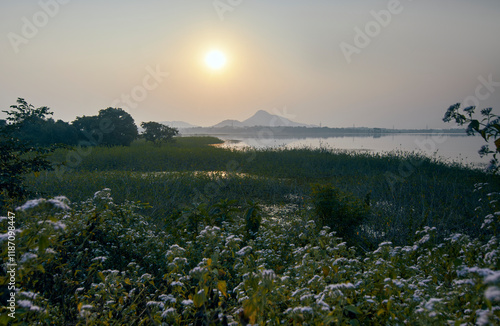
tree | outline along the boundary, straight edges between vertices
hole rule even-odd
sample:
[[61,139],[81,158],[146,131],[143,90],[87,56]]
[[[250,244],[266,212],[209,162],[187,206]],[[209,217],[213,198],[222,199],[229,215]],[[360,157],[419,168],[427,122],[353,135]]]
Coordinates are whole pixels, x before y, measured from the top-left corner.
[[12,128],[13,136],[33,146],[50,146],[55,144],[76,145],[78,139],[76,129],[67,123],[61,120],[55,122],[52,118],[48,117],[53,114],[48,107],[35,108],[20,97],[17,101],[18,105],[10,106],[16,110],[8,111],[2,111],[9,115],[6,122],[0,122],[0,126],[9,122]]
[[111,125],[110,132],[104,133],[103,140],[103,144],[109,146],[129,146],[138,136],[138,131],[132,116],[121,108],[110,108],[112,107],[99,111],[98,119],[101,126],[108,123]]
[[155,122],[143,122],[140,126],[146,130],[142,134],[146,141],[151,141],[156,145],[161,146],[161,142],[168,142],[173,141],[173,137],[179,133],[178,129],[174,128]]
[[55,123],[53,119],[49,119],[48,124],[46,124],[46,130],[45,134],[47,135],[47,144],[58,144],[77,145],[78,141],[78,134],[76,129],[68,123],[58,119]]
[[472,106],[463,109],[463,113],[459,113],[460,107],[460,102],[449,107],[442,121],[447,122],[454,120],[457,124],[462,125],[468,124],[466,131],[468,135],[475,135],[477,132],[487,143],[491,140],[493,140],[495,146],[495,150],[491,150],[488,145],[483,145],[479,151],[480,156],[482,157],[486,155],[493,154],[493,156],[487,170],[497,174],[499,170],[499,161],[496,155],[500,153],[500,117],[492,113],[492,108],[486,108],[481,111],[482,120],[472,118],[476,107]]
[[32,120],[42,119],[42,120],[46,119],[46,115],[51,115],[53,114],[48,107],[40,107],[35,109],[33,105],[29,104],[22,98],[17,98],[17,105],[9,106],[15,110],[8,111],[1,111],[8,114],[7,120],[12,126],[17,127]]
[[86,141],[91,140],[91,145],[120,146],[128,146],[137,138],[138,134],[137,127],[132,117],[127,112],[120,108],[110,108],[100,110],[98,116],[87,116],[79,117],[72,122],[72,125],[78,130],[80,139]]
[[[78,117],[71,123],[73,127],[77,130],[78,136],[80,143],[86,143],[95,146],[102,144],[103,132],[100,131],[99,125],[99,121],[98,116],[84,116],[82,117]],[[86,142],[90,141],[90,143]]]
[[56,147],[42,148],[27,141],[19,138],[19,130],[26,124],[31,122],[45,119],[46,115],[52,114],[47,107],[36,108],[29,104],[22,98],[18,98],[17,105],[11,105],[12,111],[4,111],[8,116],[5,124],[0,126],[0,203],[2,207],[10,198],[23,199],[28,193],[23,183],[25,175],[32,172],[38,172],[52,169],[51,163],[46,158],[48,153],[53,151]]

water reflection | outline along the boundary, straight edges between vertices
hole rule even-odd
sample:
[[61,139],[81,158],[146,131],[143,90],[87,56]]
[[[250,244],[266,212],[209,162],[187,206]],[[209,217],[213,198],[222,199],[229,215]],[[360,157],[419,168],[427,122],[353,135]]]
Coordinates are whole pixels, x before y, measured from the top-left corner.
[[330,150],[349,150],[364,151],[376,153],[384,153],[396,151],[418,152],[430,157],[434,157],[442,160],[460,163],[465,165],[472,164],[476,166],[484,166],[489,162],[489,157],[480,158],[478,151],[485,142],[480,136],[466,136],[458,134],[381,134],[353,134],[330,137],[278,138],[271,135],[262,135],[258,138],[238,135],[223,135],[218,137],[226,142],[221,147],[240,149],[249,147],[254,148],[320,148]]

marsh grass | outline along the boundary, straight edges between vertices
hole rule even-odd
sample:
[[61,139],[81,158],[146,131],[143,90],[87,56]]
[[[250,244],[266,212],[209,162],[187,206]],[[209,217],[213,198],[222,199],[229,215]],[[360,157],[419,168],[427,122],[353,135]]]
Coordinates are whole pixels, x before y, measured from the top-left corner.
[[[488,182],[493,189],[500,184],[498,177],[486,174],[479,170],[426,157],[418,153],[398,152],[379,154],[306,148],[298,149],[282,149],[238,150],[209,146],[221,142],[214,137],[177,137],[175,143],[157,147],[142,141],[135,142],[129,147],[94,147],[79,165],[60,176],[54,171],[28,177],[29,186],[41,196],[67,195],[72,201],[84,200],[100,189],[111,188],[117,201],[139,201],[150,205],[142,212],[156,219],[164,221],[172,213],[194,202],[204,201],[213,204],[223,199],[236,200],[241,204],[251,199],[257,200],[266,205],[287,205],[291,197],[300,198],[298,206],[304,209],[311,206],[311,184],[330,184],[362,200],[369,195],[372,210],[359,231],[374,244],[386,240],[402,246],[415,240],[415,230],[427,225],[436,227],[438,235],[442,237],[455,232],[463,232],[473,236],[481,236],[481,216],[477,208],[481,194],[474,191],[474,184]],[[51,159],[59,163],[67,154],[68,150],[60,150]]]
[[[35,324],[81,325],[128,324],[155,325],[234,325],[245,324],[274,325],[400,325],[486,325],[500,323],[500,280],[498,178],[480,171],[427,158],[415,153],[393,153],[385,155],[314,149],[239,151],[210,146],[214,139],[179,138],[175,144],[160,147],[138,142],[129,147],[92,149],[73,170],[59,176],[56,171],[27,176],[28,186],[45,199],[32,200],[16,210],[16,249],[18,257],[16,287],[20,289],[14,325]],[[0,324],[10,323],[6,305],[0,305]],[[0,274],[0,290],[6,293],[8,278]],[[67,150],[58,152],[51,158],[56,162],[69,155]],[[0,217],[0,225],[5,231],[11,223],[7,217]],[[339,225],[338,219],[350,224],[353,217],[360,220],[347,226]],[[0,233],[0,244],[7,239],[9,233]],[[2,250],[1,260],[8,261],[7,250]]]

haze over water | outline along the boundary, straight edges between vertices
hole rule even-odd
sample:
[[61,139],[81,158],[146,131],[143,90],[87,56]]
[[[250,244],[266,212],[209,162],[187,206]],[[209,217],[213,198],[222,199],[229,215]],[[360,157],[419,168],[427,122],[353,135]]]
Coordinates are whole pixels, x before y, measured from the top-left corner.
[[393,151],[400,151],[411,152],[416,151],[430,157],[438,157],[449,162],[458,162],[464,164],[470,164],[480,167],[484,167],[489,161],[491,157],[485,157],[481,158],[477,151],[486,143],[480,136],[465,136],[453,134],[385,134],[377,136],[355,135],[347,135],[335,137],[322,138],[310,137],[300,139],[298,138],[282,138],[274,137],[252,138],[237,136],[217,136],[226,141],[223,147],[236,148],[252,147],[257,148],[299,148],[304,147],[363,151],[375,153],[387,153]]

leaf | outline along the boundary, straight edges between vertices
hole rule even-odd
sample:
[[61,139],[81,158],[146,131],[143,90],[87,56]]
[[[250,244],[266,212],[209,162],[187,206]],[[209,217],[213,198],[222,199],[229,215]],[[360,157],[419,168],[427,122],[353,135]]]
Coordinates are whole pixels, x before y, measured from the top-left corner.
[[379,316],[385,313],[385,310],[384,309],[381,309],[377,312],[377,316]]
[[361,312],[359,308],[355,306],[351,305],[349,305],[345,307],[346,310],[355,314],[361,314]]
[[127,278],[124,280],[125,284],[130,285],[131,285],[130,279],[128,278]]
[[498,140],[497,138],[494,142],[496,147],[496,151],[499,152],[500,152],[500,137]]
[[78,308],[78,312],[80,312],[83,305],[83,302],[80,302],[77,307]]
[[325,277],[327,277],[330,271],[330,268],[327,266],[323,266],[322,269],[324,276]]
[[204,303],[206,298],[204,292],[202,292],[194,295],[193,299],[193,303],[196,308],[200,308]]
[[102,272],[98,272],[99,279],[100,277],[103,282],[105,281],[105,277],[103,273]]
[[226,281],[219,281],[217,285],[218,290],[226,297],[227,297],[227,292],[226,294],[227,288],[227,286]]
[[211,266],[212,262],[212,260],[213,259],[209,258],[207,260],[207,266]]
[[479,131],[480,127],[480,124],[478,120],[471,120],[471,122],[469,124],[468,128],[471,129],[475,131]]
[[47,236],[45,235],[40,235],[38,243],[38,247],[39,253],[43,253],[48,246],[49,245],[49,241]]

